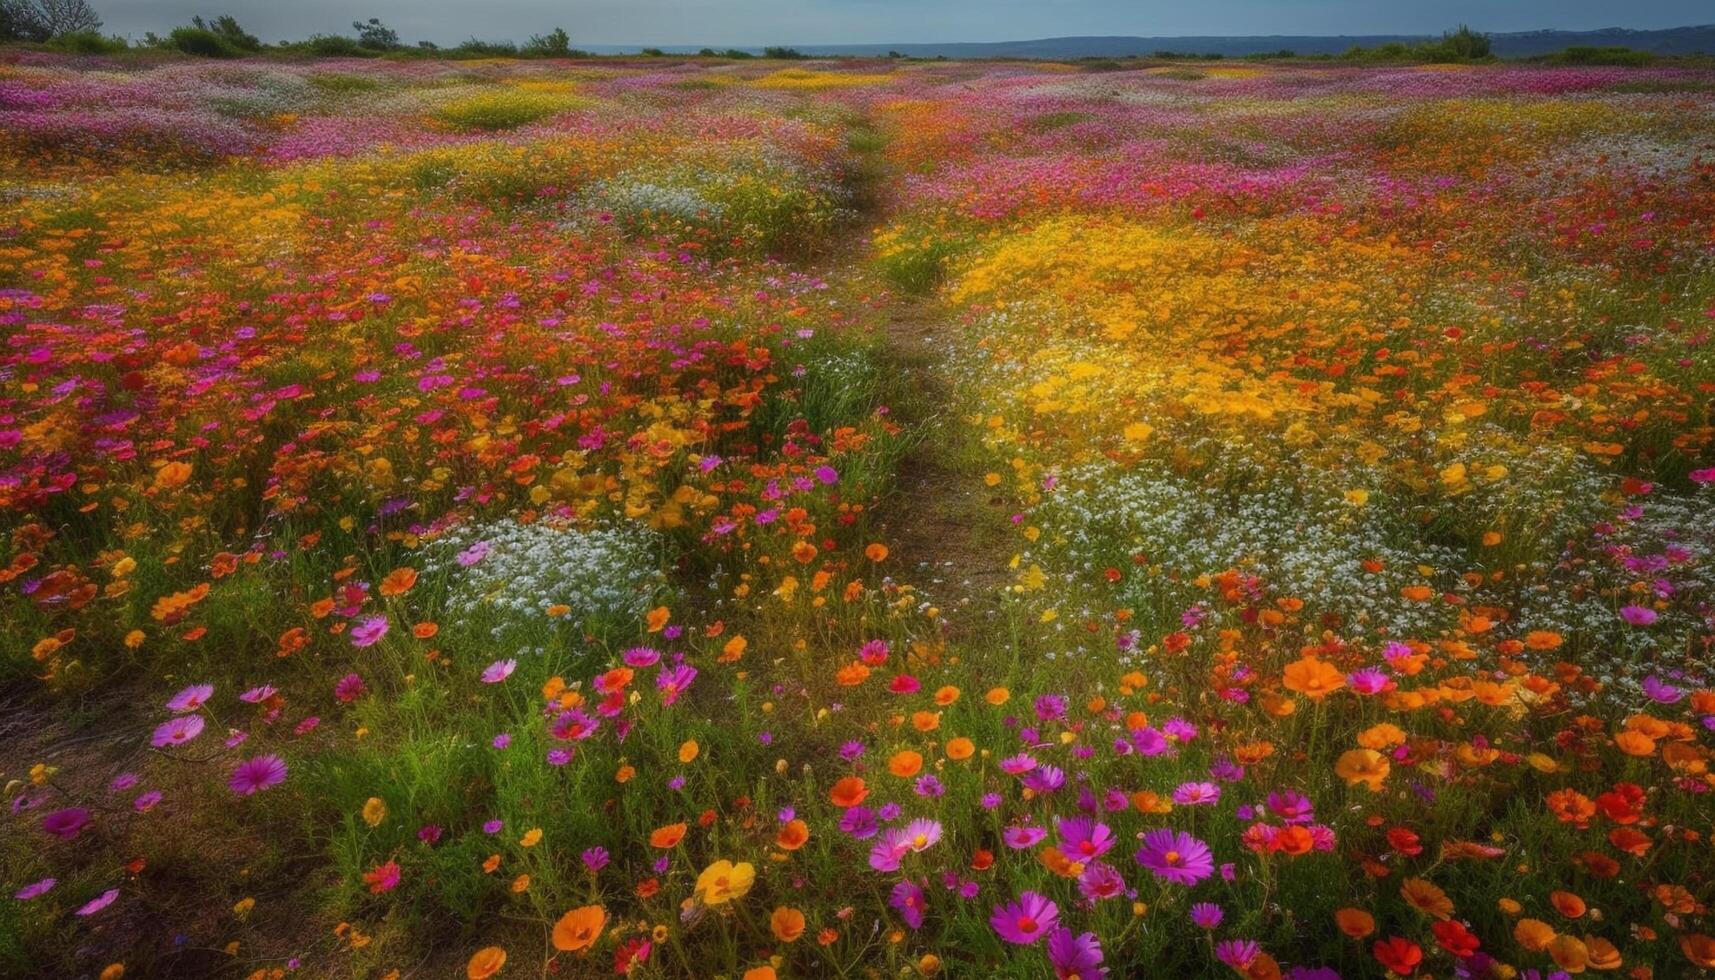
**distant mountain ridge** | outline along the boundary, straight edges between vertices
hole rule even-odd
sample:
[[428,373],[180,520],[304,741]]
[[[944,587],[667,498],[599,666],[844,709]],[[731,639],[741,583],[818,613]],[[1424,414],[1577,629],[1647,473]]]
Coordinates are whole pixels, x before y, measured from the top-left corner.
[[[1383,34],[1377,35],[1162,36],[1106,36],[1065,37],[999,42],[901,43],[889,44],[797,44],[795,48],[809,55],[883,56],[891,52],[919,58],[1023,58],[1064,59],[1150,55],[1160,51],[1233,57],[1289,50],[1301,55],[1339,54],[1355,46],[1369,47],[1396,42],[1409,44],[1436,39],[1438,35]],[[1505,58],[1529,57],[1559,51],[1572,46],[1623,47],[1665,55],[1715,53],[1715,24],[1652,30],[1610,28],[1588,31],[1546,30],[1489,34],[1495,55]],[[590,45],[591,50],[603,52],[636,52],[636,46]],[[662,46],[668,53],[692,53],[698,49],[694,46]]]

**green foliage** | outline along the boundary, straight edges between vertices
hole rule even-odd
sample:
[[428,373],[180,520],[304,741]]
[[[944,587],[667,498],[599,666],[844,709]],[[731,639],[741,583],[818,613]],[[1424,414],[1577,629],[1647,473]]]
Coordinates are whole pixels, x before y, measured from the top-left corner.
[[499,131],[513,129],[575,106],[577,101],[553,94],[506,91],[479,95],[448,104],[435,113],[436,118],[458,129],[473,131]]
[[129,50],[129,44],[125,38],[117,36],[104,36],[93,30],[63,34],[52,39],[49,43],[53,48],[75,54],[88,55],[111,55]]
[[573,56],[568,33],[562,28],[557,27],[546,35],[533,35],[524,46],[523,53],[535,57],[553,57],[564,58]]
[[1340,56],[1344,60],[1370,63],[1389,62],[1469,63],[1490,60],[1492,56],[1490,40],[1487,35],[1473,30],[1464,24],[1455,30],[1444,33],[1441,40],[1410,45],[1400,42],[1391,42],[1371,48],[1355,46]]
[[240,58],[244,52],[216,32],[200,26],[183,26],[173,29],[165,40],[166,46],[181,53],[196,57],[215,58]]
[[779,46],[764,47],[764,57],[772,59],[787,60],[806,60],[808,56],[794,48]]
[[402,46],[397,32],[373,16],[367,21],[354,21],[352,26],[357,33],[357,45],[367,49],[377,51],[387,51],[396,49]]

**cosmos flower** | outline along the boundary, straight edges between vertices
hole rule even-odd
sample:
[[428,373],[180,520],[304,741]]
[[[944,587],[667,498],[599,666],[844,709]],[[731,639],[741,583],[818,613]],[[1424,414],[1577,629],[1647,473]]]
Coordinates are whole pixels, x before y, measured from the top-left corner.
[[151,744],[157,748],[187,744],[201,734],[205,726],[204,718],[197,714],[176,715],[156,728],[151,739]]
[[1053,902],[1033,891],[1024,891],[1015,901],[995,906],[989,921],[998,936],[1006,942],[1022,945],[1034,944],[1055,928],[1058,920],[1058,908]]
[[1063,927],[1058,927],[1049,933],[1046,950],[1050,964],[1058,980],[1103,980],[1109,973],[1103,966],[1104,954],[1096,935],[1092,932],[1077,934]]
[[49,812],[42,817],[41,826],[45,833],[63,840],[75,840],[92,821],[90,810],[82,807],[69,807]]
[[922,926],[926,907],[926,898],[922,887],[916,883],[908,880],[897,883],[892,890],[889,897],[889,905],[897,911],[908,927],[915,930]]
[[118,897],[121,891],[117,888],[112,888],[84,904],[76,910],[75,914],[81,917],[86,917],[94,915],[110,906]]
[[497,684],[508,678],[516,670],[517,662],[514,658],[494,661],[481,674],[481,682],[487,684]]
[[1169,829],[1158,829],[1145,834],[1142,846],[1135,855],[1136,862],[1164,880],[1181,885],[1192,885],[1212,875],[1214,871],[1212,853],[1205,843],[1186,833]]
[[276,786],[285,781],[288,769],[285,763],[278,755],[266,754],[251,758],[239,764],[233,772],[228,782],[231,791],[237,795],[248,796]]
[[204,705],[212,696],[214,692],[213,684],[196,684],[185,688],[169,700],[165,706],[174,713],[187,713],[196,711]]
[[350,631],[351,644],[355,647],[364,648],[371,646],[380,641],[389,632],[389,622],[386,616],[369,616],[356,623]]

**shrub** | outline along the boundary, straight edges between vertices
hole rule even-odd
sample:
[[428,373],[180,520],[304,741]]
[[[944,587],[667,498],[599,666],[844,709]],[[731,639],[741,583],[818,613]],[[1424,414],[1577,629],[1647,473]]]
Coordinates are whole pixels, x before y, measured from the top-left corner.
[[194,26],[182,26],[172,30],[166,40],[166,46],[187,55],[209,58],[240,58],[244,52],[220,35],[206,28]]
[[779,46],[764,47],[764,57],[772,59],[793,60],[806,60],[808,56],[794,48]]
[[318,34],[301,43],[298,47],[317,57],[370,57],[374,52],[360,45],[358,41],[347,36]]
[[129,45],[125,38],[114,36],[103,36],[99,32],[91,30],[70,33],[58,36],[50,42],[52,47],[74,54],[87,55],[110,55],[128,50]]
[[524,53],[529,56],[540,57],[570,57],[572,53],[569,42],[569,36],[565,30],[558,27],[546,35],[533,35],[524,47]]
[[510,41],[484,41],[471,37],[454,48],[449,52],[455,57],[478,58],[493,58],[516,57],[520,54],[518,46]]

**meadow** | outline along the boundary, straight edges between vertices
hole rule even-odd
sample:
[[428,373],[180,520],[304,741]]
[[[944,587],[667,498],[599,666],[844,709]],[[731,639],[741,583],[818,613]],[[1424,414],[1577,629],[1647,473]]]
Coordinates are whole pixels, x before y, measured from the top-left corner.
[[1683,68],[1137,62],[1130,65],[674,59],[436,61],[101,59],[12,50],[0,55],[0,440],[0,975],[8,977],[970,977],[1512,978],[1715,977],[1715,70]]

